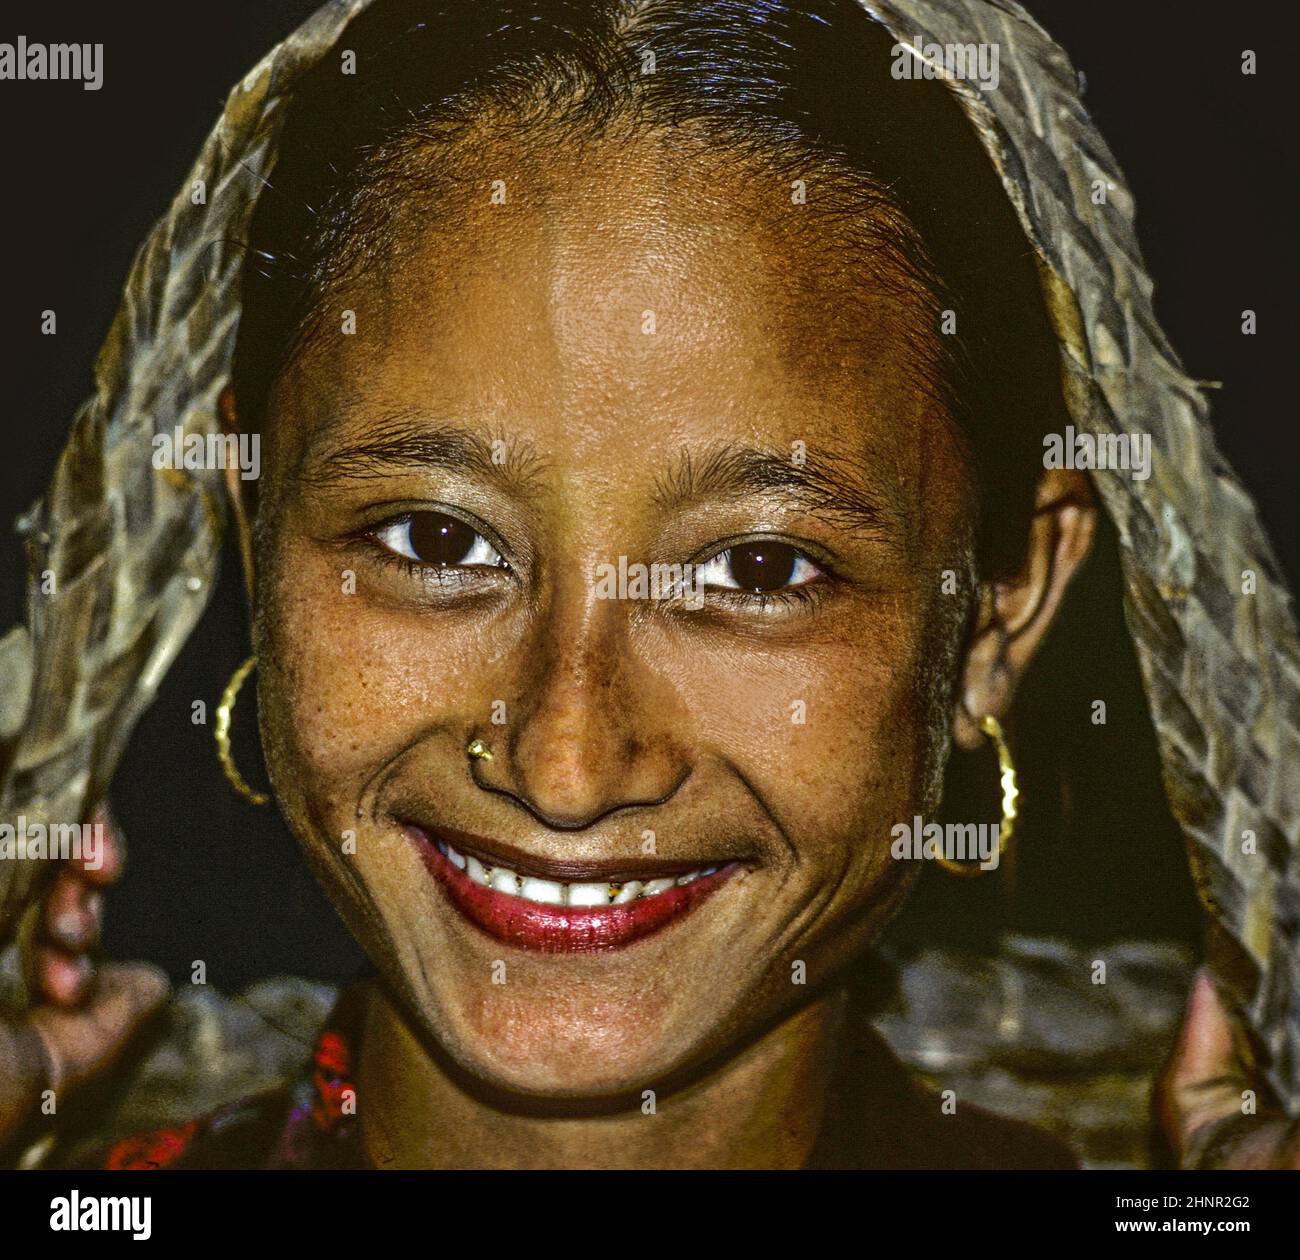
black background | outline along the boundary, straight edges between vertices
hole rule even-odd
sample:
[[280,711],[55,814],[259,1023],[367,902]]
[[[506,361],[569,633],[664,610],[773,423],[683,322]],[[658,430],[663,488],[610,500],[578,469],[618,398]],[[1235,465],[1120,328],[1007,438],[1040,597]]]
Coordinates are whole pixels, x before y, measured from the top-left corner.
[[[1192,376],[1220,383],[1214,419],[1221,445],[1255,495],[1293,587],[1300,564],[1297,425],[1292,380],[1296,340],[1294,29],[1282,21],[1291,4],[1145,0],[1035,0],[1027,6],[1065,46],[1087,78],[1087,101],[1135,191],[1142,244],[1156,283],[1156,310]],[[6,4],[0,12],[0,40],[103,42],[106,80],[98,93],[71,83],[0,83],[0,236],[5,254],[0,290],[0,511],[11,521],[43,491],[75,407],[90,390],[92,365],[135,250],[179,186],[232,84],[315,6],[307,0],[232,0],[204,5],[150,0],[111,4],[50,1]],[[1061,931],[1083,940],[1149,933],[1195,940],[1197,928],[1176,834],[1159,793],[1154,750],[1130,649],[1115,611],[1119,582],[1103,548],[1026,687],[1016,720],[1016,747],[1028,806],[1013,878],[943,882],[932,877],[898,928],[898,940],[980,945],[997,929]],[[228,562],[216,599],[140,728],[114,784],[113,800],[131,844],[131,869],[111,903],[107,945],[116,955],[152,957],[179,979],[202,957],[211,982],[228,989],[277,971],[334,979],[358,964],[357,949],[324,901],[274,812],[247,807],[224,785],[212,754],[210,730],[188,720],[194,698],[213,704],[247,647],[247,624],[237,574]],[[18,542],[0,547],[0,598],[6,626],[21,617],[22,575]],[[955,774],[992,800],[992,759],[960,758]],[[260,769],[246,711],[238,758],[251,779]],[[1091,727],[1086,708],[1094,697],[1109,701],[1108,726]],[[1258,52],[1259,74],[1242,76],[1239,58],[1246,47]],[[40,311],[58,312],[58,336],[40,335]],[[1240,335],[1241,311],[1257,311],[1258,335]]]

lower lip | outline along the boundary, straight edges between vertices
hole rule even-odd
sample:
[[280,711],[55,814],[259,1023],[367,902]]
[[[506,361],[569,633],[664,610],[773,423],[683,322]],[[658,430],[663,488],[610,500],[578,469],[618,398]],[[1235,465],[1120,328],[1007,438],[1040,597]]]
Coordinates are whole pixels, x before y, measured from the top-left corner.
[[479,885],[444,856],[427,836],[412,829],[424,862],[447,891],[451,901],[467,919],[494,938],[519,947],[545,953],[584,953],[618,949],[644,938],[690,913],[738,869],[732,862],[711,874],[653,896],[622,904],[599,907],[559,907],[526,900]]

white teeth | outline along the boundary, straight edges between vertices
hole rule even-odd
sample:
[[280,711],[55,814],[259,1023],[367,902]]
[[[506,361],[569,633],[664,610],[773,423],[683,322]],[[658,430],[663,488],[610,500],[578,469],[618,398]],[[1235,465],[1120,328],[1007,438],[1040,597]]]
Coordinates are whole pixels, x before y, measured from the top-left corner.
[[645,882],[634,879],[622,884],[604,882],[566,883],[519,875],[505,867],[486,867],[473,855],[463,855],[442,841],[436,846],[459,869],[463,870],[472,882],[499,892],[546,905],[567,905],[575,907],[591,907],[629,903],[639,898],[656,896],[674,887],[687,885],[702,877],[715,873],[717,866],[689,872],[677,877],[666,877]]
[[519,894],[519,878],[515,873],[504,868],[493,868],[490,877],[489,886],[495,891],[515,895]]
[[529,877],[524,877],[520,879],[519,895],[524,899],[544,904],[561,905],[565,903],[565,887],[562,883]]

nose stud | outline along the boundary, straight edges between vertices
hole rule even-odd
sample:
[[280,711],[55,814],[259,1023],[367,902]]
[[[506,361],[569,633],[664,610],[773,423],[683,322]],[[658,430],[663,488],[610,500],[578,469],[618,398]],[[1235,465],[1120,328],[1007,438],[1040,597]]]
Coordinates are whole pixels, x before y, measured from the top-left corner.
[[469,757],[473,760],[479,760],[488,761],[492,760],[493,754],[482,740],[476,738],[469,743],[467,750]]

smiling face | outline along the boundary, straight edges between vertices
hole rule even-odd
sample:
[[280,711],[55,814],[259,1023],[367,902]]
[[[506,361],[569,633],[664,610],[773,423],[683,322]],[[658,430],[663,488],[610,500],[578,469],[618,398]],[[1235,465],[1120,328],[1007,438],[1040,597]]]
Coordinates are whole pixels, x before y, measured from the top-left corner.
[[[648,138],[592,144],[574,164],[488,148],[440,164],[438,205],[405,202],[384,255],[328,296],[321,327],[281,374],[271,399],[257,532],[257,644],[264,746],[277,796],[313,865],[420,1033],[477,1078],[514,1093],[583,1096],[635,1090],[701,1063],[793,1009],[880,930],[914,872],[889,856],[890,826],[927,806],[943,747],[964,599],[943,594],[942,573],[969,563],[971,492],[946,421],[936,412],[911,351],[935,334],[923,303],[857,267],[812,207],[790,204],[788,177],[729,171],[727,160]],[[702,565],[703,603],[642,597],[598,580],[624,563]],[[503,205],[490,197],[494,178],[506,179]],[[477,737],[491,758],[466,753]]]

